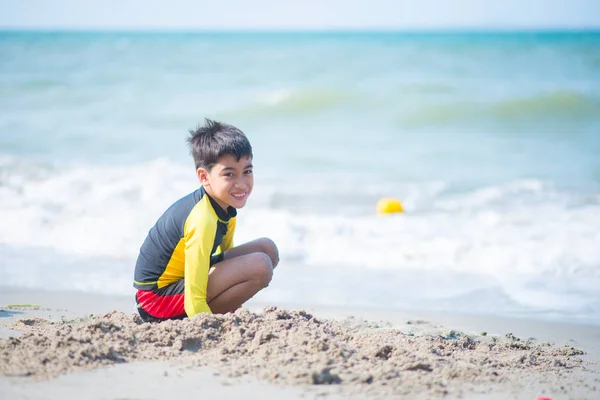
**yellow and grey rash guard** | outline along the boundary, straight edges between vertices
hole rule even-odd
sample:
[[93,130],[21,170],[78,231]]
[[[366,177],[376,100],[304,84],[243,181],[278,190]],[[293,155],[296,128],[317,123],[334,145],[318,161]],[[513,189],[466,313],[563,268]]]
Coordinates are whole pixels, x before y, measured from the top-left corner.
[[184,279],[184,299],[185,313],[190,317],[201,312],[211,313],[207,300],[207,291],[208,275],[212,257],[216,254],[220,254],[232,247],[236,220],[236,209],[230,206],[226,212],[201,188],[175,202],[158,220],[150,230],[140,250],[134,273],[134,287],[141,290],[157,290]]

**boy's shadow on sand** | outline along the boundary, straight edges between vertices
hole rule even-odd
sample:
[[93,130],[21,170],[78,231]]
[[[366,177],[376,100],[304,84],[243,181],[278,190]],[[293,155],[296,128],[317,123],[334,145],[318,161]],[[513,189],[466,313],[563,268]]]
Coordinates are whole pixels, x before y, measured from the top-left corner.
[[9,317],[20,314],[24,314],[23,313],[22,311],[17,311],[4,309],[0,309],[0,318]]

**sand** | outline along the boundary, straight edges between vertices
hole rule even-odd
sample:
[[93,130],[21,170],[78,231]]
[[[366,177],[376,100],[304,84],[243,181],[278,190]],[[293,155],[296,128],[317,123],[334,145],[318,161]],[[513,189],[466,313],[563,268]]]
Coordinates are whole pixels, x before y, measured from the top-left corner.
[[[241,309],[229,315],[199,315],[189,320],[145,323],[127,307],[99,314],[70,316],[68,309],[40,307],[6,307],[0,314],[11,314],[1,319],[5,329],[0,340],[0,394],[2,398],[42,398],[73,381],[73,377],[93,385],[109,379],[113,391],[86,398],[139,398],[141,392],[132,388],[148,385],[150,375],[154,389],[141,398],[159,398],[159,392],[168,388],[180,397],[196,388],[220,397],[281,398],[311,398],[326,395],[330,398],[512,398],[535,399],[538,395],[556,398],[591,399],[600,398],[600,378],[595,340],[600,328],[562,324],[567,330],[588,331],[592,340],[549,341],[545,338],[519,337],[510,332],[467,332],[441,325],[430,319],[408,319],[401,325],[393,320],[369,319],[363,315],[330,317],[331,310],[319,312],[270,306],[257,310]],[[82,398],[83,388],[59,396]],[[21,291],[16,290],[3,297],[16,300]],[[72,302],[79,296],[72,293],[66,295]],[[93,302],[99,310],[102,302]]]

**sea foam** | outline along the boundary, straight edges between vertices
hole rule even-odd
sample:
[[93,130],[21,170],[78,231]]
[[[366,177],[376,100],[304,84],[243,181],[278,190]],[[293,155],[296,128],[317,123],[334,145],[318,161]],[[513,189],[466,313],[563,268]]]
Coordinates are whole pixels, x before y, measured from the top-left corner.
[[[275,289],[265,296],[273,301],[288,299],[303,269],[309,275],[301,277],[312,290],[338,294],[316,296],[327,303],[350,302],[377,304],[385,292],[386,304],[440,306],[480,291],[500,290],[515,307],[566,312],[595,310],[599,302],[600,266],[600,198],[575,195],[538,180],[518,180],[502,185],[487,186],[459,193],[442,184],[406,183],[393,189],[410,198],[404,214],[377,216],[367,198],[346,208],[325,201],[314,209],[295,207],[293,202],[273,204],[272,199],[286,191],[286,186],[267,182],[257,186],[246,208],[240,209],[235,240],[238,244],[263,236],[270,237],[279,245],[282,267],[295,270],[283,273],[291,290],[287,295]],[[5,160],[1,169],[0,202],[2,270],[4,284],[90,290],[89,280],[97,292],[129,290],[130,276],[140,244],[157,217],[175,200],[193,190],[197,183],[187,167],[163,159],[129,166],[72,165],[62,168]],[[311,195],[343,203],[352,186],[323,186],[312,189]],[[353,281],[365,289],[361,299],[352,299]],[[300,193],[291,189],[286,195],[301,203]],[[317,282],[327,275],[331,278],[328,284]],[[385,189],[371,186],[373,194]]]

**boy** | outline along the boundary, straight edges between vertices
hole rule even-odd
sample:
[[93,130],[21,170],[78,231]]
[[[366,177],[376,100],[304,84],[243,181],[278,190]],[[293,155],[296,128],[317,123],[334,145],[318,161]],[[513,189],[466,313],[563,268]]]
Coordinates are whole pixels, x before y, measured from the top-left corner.
[[262,238],[233,248],[233,238],[236,222],[236,209],[244,206],[253,188],[252,148],[244,133],[236,127],[206,119],[206,125],[190,131],[189,143],[201,188],[175,202],[158,220],[141,246],[134,273],[134,286],[137,290],[136,301],[139,313],[144,321],[158,321],[191,317],[199,313],[227,313],[235,310],[269,284],[273,270],[279,260],[277,247],[270,239]]

